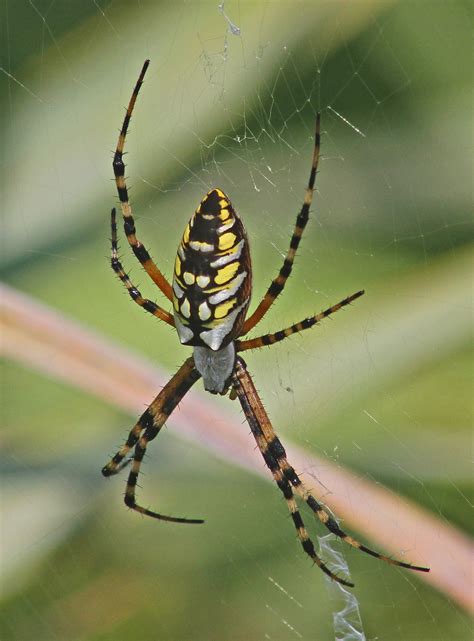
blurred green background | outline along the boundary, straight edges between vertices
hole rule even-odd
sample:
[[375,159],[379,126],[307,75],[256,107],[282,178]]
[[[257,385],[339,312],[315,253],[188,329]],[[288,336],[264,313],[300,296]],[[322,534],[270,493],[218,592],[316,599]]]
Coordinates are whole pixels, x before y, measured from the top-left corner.
[[[3,280],[173,371],[187,353],[170,331],[130,303],[108,266],[109,212],[116,199],[110,160],[126,103],[144,58],[152,61],[127,142],[129,183],[140,236],[168,275],[184,225],[206,190],[215,185],[226,191],[245,221],[254,254],[254,304],[280,266],[303,195],[310,164],[315,112],[322,111],[323,153],[312,215],[289,286],[260,328],[277,330],[364,287],[367,295],[323,327],[247,358],[268,410],[280,434],[418,502],[441,519],[466,531],[470,528],[472,377],[469,331],[470,300],[472,88],[470,3],[464,2],[226,2],[223,15],[216,2],[100,2],[7,0],[2,6],[1,134],[3,162]],[[105,483],[98,472],[135,419],[97,399],[10,362],[4,368],[2,481],[4,517],[15,535],[3,537],[4,583],[2,622],[4,640],[182,640],[333,639],[331,598],[322,575],[304,559],[276,488],[173,438],[173,419],[151,449],[141,496],[165,512],[204,515],[208,524],[196,529],[163,526],[137,517],[121,506],[122,479]],[[462,641],[472,638],[468,617],[449,600],[411,576],[346,549],[367,637],[395,641]],[[149,298],[156,296],[122,241],[124,263]],[[228,416],[239,416],[237,404],[214,399]]]

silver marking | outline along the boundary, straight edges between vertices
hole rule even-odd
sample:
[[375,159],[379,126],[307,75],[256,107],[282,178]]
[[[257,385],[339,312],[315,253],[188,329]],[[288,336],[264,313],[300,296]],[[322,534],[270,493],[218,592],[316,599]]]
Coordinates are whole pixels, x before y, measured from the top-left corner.
[[240,287],[244,280],[247,275],[246,270],[236,276],[224,289],[209,297],[209,301],[212,305],[216,305],[229,298],[233,296],[237,291]]
[[245,239],[243,239],[232,249],[236,250],[232,252],[221,257],[210,263],[211,268],[218,268],[228,264],[229,263],[235,261],[240,257],[245,241]]
[[208,285],[210,281],[210,276],[200,275],[196,277],[196,282],[199,287],[203,289],[204,288]]
[[186,318],[189,318],[191,313],[190,304],[188,299],[184,297],[184,301],[181,304],[180,311],[182,315]]
[[193,250],[203,252],[205,253],[214,251],[214,245],[212,245],[208,243],[197,241],[191,241],[190,240],[189,245]]
[[173,286],[172,284],[173,291],[177,298],[179,299],[183,297],[184,293],[184,292],[180,287],[175,279],[173,279]]
[[176,330],[178,334],[181,344],[187,344],[190,340],[194,338],[194,334],[192,330],[187,326],[183,324],[183,323],[176,312],[174,316]]
[[203,321],[204,321],[208,320],[211,316],[211,311],[206,301],[205,301],[199,305],[198,312],[199,318]]
[[178,254],[183,261],[185,260],[185,253],[183,248],[181,244],[178,247]]
[[194,284],[195,280],[195,276],[191,272],[187,272],[187,271],[183,273],[183,278],[185,282],[187,285],[191,285]]
[[219,234],[220,235],[233,227],[235,223],[235,219],[234,217],[231,221],[231,222],[225,224],[217,228],[217,234]]

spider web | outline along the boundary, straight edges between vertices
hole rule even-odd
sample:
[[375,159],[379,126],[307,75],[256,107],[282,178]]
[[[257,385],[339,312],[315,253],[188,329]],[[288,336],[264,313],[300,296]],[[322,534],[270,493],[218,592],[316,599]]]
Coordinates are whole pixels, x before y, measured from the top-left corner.
[[[467,59],[470,24],[464,3],[217,3],[73,3],[32,0],[3,4],[1,81],[4,182],[4,280],[173,371],[185,356],[173,335],[129,304],[107,268],[108,209],[115,201],[108,153],[143,59],[152,60],[127,140],[129,184],[140,237],[169,275],[181,230],[205,191],[215,185],[225,190],[245,222],[253,251],[255,306],[282,262],[309,173],[316,111],[322,114],[322,157],[310,222],[286,290],[259,326],[258,334],[281,329],[365,287],[365,297],[318,328],[246,359],[278,434],[309,452],[304,474],[325,501],[336,491],[321,480],[326,470],[311,463],[312,453],[418,505],[460,534],[470,529],[470,444],[469,250],[472,238],[468,141],[471,79]],[[277,489],[202,450],[173,438],[173,422],[151,447],[139,492],[144,502],[170,512],[207,517],[200,531],[145,522],[120,507],[121,480],[105,484],[97,472],[131,427],[134,419],[99,399],[9,361],[5,367],[2,542],[5,580],[2,608],[5,639],[227,639],[383,639],[387,641],[463,641],[470,638],[470,625],[458,598],[334,541],[302,510],[305,521],[324,558],[342,572],[348,567],[357,589],[346,592],[328,582],[303,556]],[[423,559],[424,542],[439,535],[417,528],[412,549],[399,549],[398,557]],[[153,291],[121,242],[125,265],[150,298]],[[390,523],[394,545],[404,532],[398,512],[372,516]],[[212,398],[222,415],[241,420],[237,404]],[[455,548],[446,550],[444,564],[455,556]],[[351,485],[338,490],[351,500]]]

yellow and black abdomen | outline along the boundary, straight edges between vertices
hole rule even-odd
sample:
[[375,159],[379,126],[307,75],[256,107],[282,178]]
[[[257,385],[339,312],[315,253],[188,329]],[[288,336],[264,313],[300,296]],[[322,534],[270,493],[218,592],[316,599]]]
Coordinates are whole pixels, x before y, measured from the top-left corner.
[[238,336],[242,328],[251,295],[251,263],[247,236],[242,223],[225,194],[219,189],[212,189],[204,198],[186,227],[178,249],[173,278],[173,300],[175,324],[181,343],[188,345],[206,347],[216,351],[227,345]]

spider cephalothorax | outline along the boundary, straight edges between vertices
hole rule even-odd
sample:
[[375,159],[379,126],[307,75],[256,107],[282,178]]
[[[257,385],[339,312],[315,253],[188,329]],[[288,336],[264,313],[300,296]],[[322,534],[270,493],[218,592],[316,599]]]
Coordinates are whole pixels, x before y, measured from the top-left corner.
[[[174,315],[142,295],[124,270],[118,256],[116,216],[115,208],[111,214],[112,240],[112,268],[124,284],[131,298],[148,312],[176,329],[181,343],[193,347],[193,356],[188,358],[139,418],[125,443],[101,471],[106,476],[114,475],[131,462],[125,495],[125,504],[136,511],[160,520],[182,523],[203,523],[202,519],[191,519],[162,515],[137,504],[135,491],[141,464],[149,442],[154,439],[177,405],[197,380],[202,377],[206,389],[213,393],[230,393],[231,398],[238,398],[257,444],[270,471],[288,506],[298,537],[305,552],[328,576],[345,585],[354,585],[332,572],[317,554],[307,531],[295,500],[297,495],[329,530],[348,544],[388,563],[410,569],[427,572],[426,568],[393,559],[370,549],[343,531],[337,522],[306,488],[291,465],[266,413],[240,352],[272,344],[311,327],[361,296],[365,292],[359,291],[321,312],[277,332],[245,340],[238,340],[255,327],[284,288],[291,273],[295,255],[309,215],[319,157],[320,139],[320,116],[316,118],[315,141],[310,175],[302,207],[297,217],[289,248],[279,273],[272,281],[264,297],[250,316],[246,316],[250,300],[252,283],[251,264],[247,237],[242,223],[224,192],[216,188],[207,193],[185,229],[177,254],[172,287],[137,237],[124,176],[123,151],[127,131],[136,99],[149,64],[146,60],[129,103],[114,156],[113,168],[124,221],[124,231],[131,248],[145,270],[174,308]],[[126,458],[133,449],[133,458]]]

